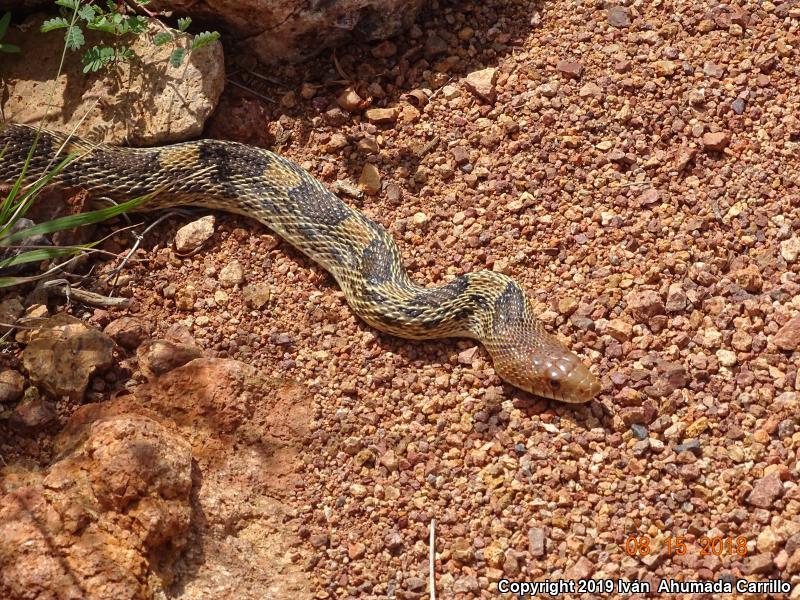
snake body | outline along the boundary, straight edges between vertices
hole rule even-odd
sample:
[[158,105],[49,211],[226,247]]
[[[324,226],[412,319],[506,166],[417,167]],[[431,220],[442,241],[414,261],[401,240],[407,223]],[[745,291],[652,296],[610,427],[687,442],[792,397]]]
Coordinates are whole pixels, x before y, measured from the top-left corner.
[[354,313],[376,329],[409,339],[464,337],[480,340],[492,357],[496,373],[507,382],[538,395],[567,402],[586,402],[599,392],[599,383],[577,356],[544,330],[519,284],[505,274],[489,271],[472,272],[435,287],[423,287],[413,282],[404,268],[399,249],[384,228],[343,202],[294,162],[264,149],[227,141],[201,140],[154,148],[127,148],[93,144],[83,139],[49,131],[39,132],[28,126],[6,124],[0,131],[0,182],[10,183],[18,177],[31,148],[35,146],[28,168],[28,178],[41,176],[58,155],[75,154],[76,158],[59,174],[58,183],[67,187],[79,187],[115,199],[127,199],[159,190],[155,196],[136,210],[152,210],[181,205],[201,206],[241,214],[258,220],[319,264],[336,279]]

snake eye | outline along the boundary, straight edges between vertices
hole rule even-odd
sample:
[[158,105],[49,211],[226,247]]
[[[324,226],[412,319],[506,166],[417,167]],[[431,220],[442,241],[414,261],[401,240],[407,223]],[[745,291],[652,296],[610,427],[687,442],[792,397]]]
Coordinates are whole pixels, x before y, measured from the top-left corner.
[[556,390],[560,388],[560,382],[556,379],[549,379],[549,384],[552,389],[556,389]]

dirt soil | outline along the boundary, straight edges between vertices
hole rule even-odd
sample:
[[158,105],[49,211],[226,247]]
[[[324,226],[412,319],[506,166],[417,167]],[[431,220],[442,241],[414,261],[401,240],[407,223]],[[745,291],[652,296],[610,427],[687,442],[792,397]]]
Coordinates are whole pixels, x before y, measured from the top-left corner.
[[[270,147],[301,164],[333,189],[376,189],[373,195],[340,196],[386,227],[400,244],[406,265],[418,280],[434,284],[483,267],[508,273],[524,285],[545,324],[578,352],[602,379],[603,392],[586,406],[544,401],[501,382],[484,350],[467,341],[409,342],[377,332],[355,318],[331,277],[263,227],[240,216],[220,215],[209,247],[190,258],[177,257],[170,244],[184,216],[159,227],[125,275],[123,293],[136,298],[130,313],[153,322],[156,336],[178,321],[187,326],[208,356],[238,358],[275,377],[299,382],[314,397],[313,419],[303,457],[303,487],[287,494],[297,513],[305,571],[315,598],[427,598],[429,525],[436,519],[436,581],[440,598],[496,598],[499,580],[620,579],[649,582],[654,593],[661,580],[783,581],[789,593],[730,594],[725,597],[800,598],[800,380],[796,377],[800,353],[800,5],[794,2],[693,3],[659,0],[609,8],[603,1],[434,2],[411,32],[379,45],[351,45],[301,66],[263,69],[244,56],[232,57],[232,77],[274,103],[229,85],[206,134]],[[269,284],[271,301],[260,311],[246,306],[240,286],[222,288],[217,275],[234,260],[242,265],[247,284]],[[47,454],[44,436],[14,450],[24,459]],[[373,107],[398,109],[372,114],[340,95],[349,86]],[[686,592],[662,597],[710,599],[719,594]],[[488,68],[475,87],[464,83],[470,73]],[[616,592],[562,597],[623,597]],[[118,252],[131,242],[120,236]]]

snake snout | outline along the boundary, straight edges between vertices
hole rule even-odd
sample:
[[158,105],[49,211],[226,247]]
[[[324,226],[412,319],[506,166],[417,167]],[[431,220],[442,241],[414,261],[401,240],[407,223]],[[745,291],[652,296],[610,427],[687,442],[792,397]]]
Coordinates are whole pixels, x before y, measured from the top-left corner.
[[580,360],[576,355],[571,352],[551,361],[547,366],[544,378],[549,397],[568,403],[581,403],[588,402],[600,392],[601,388],[599,381]]

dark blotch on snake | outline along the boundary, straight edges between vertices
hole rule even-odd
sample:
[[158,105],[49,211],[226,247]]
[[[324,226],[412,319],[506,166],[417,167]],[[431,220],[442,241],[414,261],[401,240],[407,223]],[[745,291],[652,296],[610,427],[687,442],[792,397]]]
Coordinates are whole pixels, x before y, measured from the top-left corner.
[[308,220],[318,225],[325,225],[331,227],[338,225],[353,214],[342,201],[322,186],[306,176],[299,183],[288,190],[288,198]]
[[518,327],[520,323],[524,321],[525,317],[525,299],[520,290],[515,284],[509,283],[504,291],[498,297],[495,302],[492,327],[494,332],[499,335],[507,334],[512,327]]

